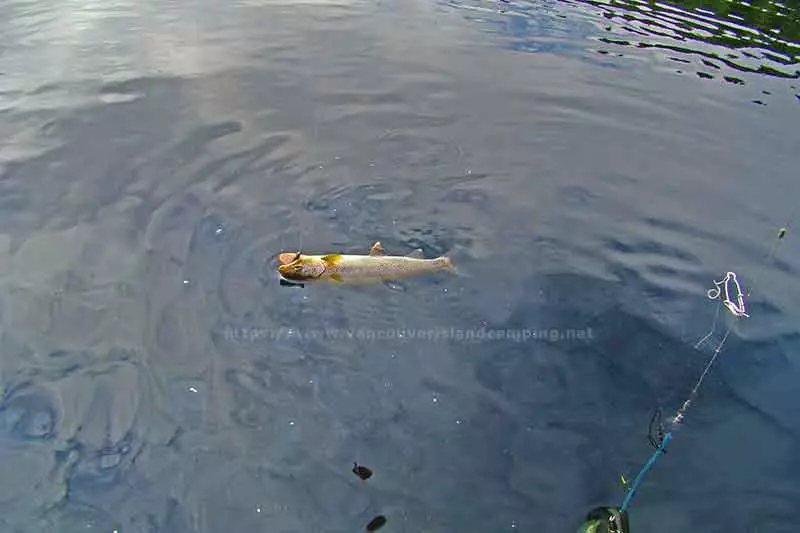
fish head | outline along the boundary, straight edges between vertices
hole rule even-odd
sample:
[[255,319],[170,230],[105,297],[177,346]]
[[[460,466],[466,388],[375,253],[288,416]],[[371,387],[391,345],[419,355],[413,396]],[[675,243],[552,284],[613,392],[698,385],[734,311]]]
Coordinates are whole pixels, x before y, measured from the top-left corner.
[[326,264],[321,258],[309,256],[303,256],[298,252],[292,261],[282,264],[278,268],[279,274],[285,279],[290,281],[299,282],[310,281],[320,277],[324,272],[326,268]]

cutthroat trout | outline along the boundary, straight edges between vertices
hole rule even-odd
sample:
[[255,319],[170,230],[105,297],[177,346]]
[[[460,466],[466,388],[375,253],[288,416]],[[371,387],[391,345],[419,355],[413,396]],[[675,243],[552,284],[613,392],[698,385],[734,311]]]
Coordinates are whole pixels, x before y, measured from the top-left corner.
[[440,271],[456,272],[449,258],[445,256],[432,259],[421,258],[422,252],[418,250],[407,256],[387,256],[380,243],[376,241],[368,255],[343,255],[339,254],[317,255],[304,255],[300,253],[281,253],[279,257],[280,265],[277,270],[283,279],[290,282],[300,284],[318,282],[343,283],[365,283],[386,281]]

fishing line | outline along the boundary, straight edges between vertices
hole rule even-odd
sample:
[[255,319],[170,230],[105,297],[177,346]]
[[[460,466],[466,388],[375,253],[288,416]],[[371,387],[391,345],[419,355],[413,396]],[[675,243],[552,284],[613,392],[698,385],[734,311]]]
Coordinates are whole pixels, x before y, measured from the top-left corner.
[[[626,496],[620,508],[620,513],[624,513],[628,508],[635,494],[645,475],[655,463],[660,456],[666,453],[666,446],[672,437],[674,432],[683,420],[687,411],[695,399],[702,384],[716,361],[732,330],[739,320],[750,316],[747,312],[746,302],[753,290],[753,285],[744,295],[735,272],[728,271],[722,280],[718,281],[714,280],[714,287],[707,291],[708,299],[721,299],[716,308],[710,331],[695,344],[696,350],[715,333],[721,307],[727,309],[734,317],[709,359],[687,398],[670,420],[670,430],[665,433],[661,420],[661,412],[658,408],[651,419],[648,430],[648,440],[656,449],[638,473],[630,487],[622,475],[622,483],[628,488]],[[769,262],[774,256],[780,243],[786,235],[794,216],[793,212],[786,226],[780,228],[772,247],[764,262]],[[657,436],[652,434],[657,420]]]

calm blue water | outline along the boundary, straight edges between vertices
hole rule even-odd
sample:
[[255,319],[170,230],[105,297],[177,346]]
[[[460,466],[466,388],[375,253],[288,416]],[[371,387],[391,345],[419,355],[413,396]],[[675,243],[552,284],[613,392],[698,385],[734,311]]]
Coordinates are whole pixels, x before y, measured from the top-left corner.
[[[0,533],[93,531],[106,533],[353,532],[383,513],[387,532],[574,532],[591,506],[622,503],[621,473],[631,479],[648,456],[647,424],[656,407],[671,415],[685,399],[715,344],[693,347],[710,329],[717,307],[705,294],[730,269],[751,289],[750,318],[740,320],[665,455],[647,477],[630,510],[633,531],[794,532],[800,503],[800,409],[796,398],[800,379],[798,200],[800,85],[797,4],[712,2],[686,4],[462,0],[419,2],[320,0],[210,2],[4,0],[0,35]],[[287,250],[365,252],[377,239],[391,253],[450,254],[461,272],[371,287],[280,287],[274,273],[276,253]],[[467,332],[537,331],[537,339],[419,337],[419,331]],[[780,226],[792,223],[773,261],[765,261]],[[354,460],[375,470],[366,482],[350,472]],[[731,316],[722,313],[711,341],[719,342]]]

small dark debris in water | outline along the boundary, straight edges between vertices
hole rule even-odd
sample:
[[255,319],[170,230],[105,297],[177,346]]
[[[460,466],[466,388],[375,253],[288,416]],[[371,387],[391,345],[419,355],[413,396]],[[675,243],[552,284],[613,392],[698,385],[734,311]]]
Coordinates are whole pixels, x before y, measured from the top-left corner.
[[681,74],[683,74],[683,71],[681,70],[676,70],[676,73]]
[[713,75],[703,72],[697,72],[697,74],[700,78],[705,79],[713,79],[714,77]]
[[606,55],[609,53],[609,52],[605,50],[599,50],[597,51],[599,54]]
[[798,100],[800,100],[800,94],[797,94],[795,95]]
[[765,105],[767,104],[760,100],[754,100],[751,102],[760,105],[767,106]]
[[741,79],[731,76],[725,76],[724,79],[727,82],[734,84],[740,85],[744,85],[744,81]]
[[710,61],[706,60],[702,60],[702,63],[707,66],[710,67],[717,69],[720,69],[720,67],[714,63]]
[[366,530],[371,532],[379,529],[386,524],[387,520],[383,515],[379,515],[372,520],[366,527]]
[[280,279],[280,286],[295,287],[304,288],[304,284],[300,283],[294,283],[287,281],[283,279]]
[[764,90],[762,90],[762,94],[767,95],[771,95],[771,92]]
[[360,479],[365,480],[369,479],[373,473],[370,469],[362,465],[358,465],[355,461],[353,467],[352,472],[357,475]]

